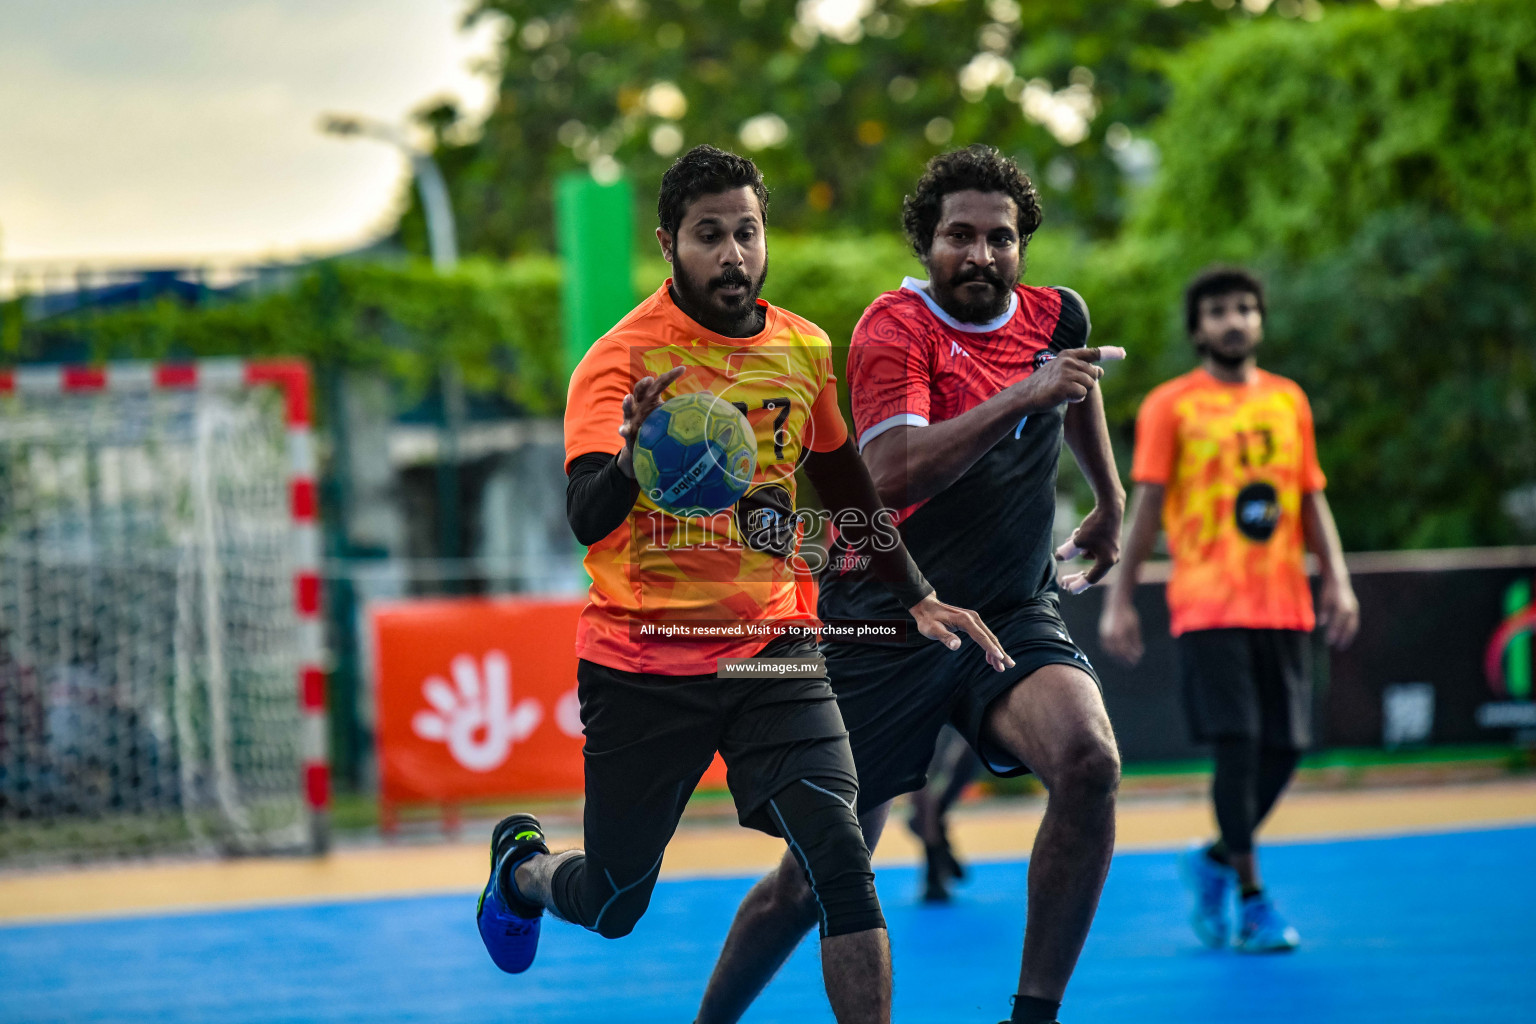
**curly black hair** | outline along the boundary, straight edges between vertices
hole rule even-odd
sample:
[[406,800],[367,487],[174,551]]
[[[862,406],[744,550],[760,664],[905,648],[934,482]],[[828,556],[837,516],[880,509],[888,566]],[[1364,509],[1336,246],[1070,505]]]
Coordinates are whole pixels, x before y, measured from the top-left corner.
[[903,227],[916,255],[921,259],[928,255],[939,220],[943,199],[950,194],[968,190],[1005,193],[1015,202],[1018,213],[1017,225],[1022,245],[1027,245],[1028,240],[1041,224],[1043,217],[1038,191],[1013,159],[1006,157],[993,147],[978,144],[939,155],[929,161],[913,195],[903,197]]
[[677,159],[662,177],[658,200],[659,227],[675,237],[689,206],[701,196],[721,193],[744,187],[751,188],[758,200],[764,221],[767,217],[768,193],[760,171],[750,159],[707,145],[698,145]]
[[1200,320],[1200,304],[1203,299],[1229,295],[1236,293],[1249,293],[1255,297],[1261,317],[1266,313],[1264,287],[1260,279],[1249,270],[1233,266],[1217,265],[1204,269],[1190,282],[1185,291],[1185,320],[1187,333],[1191,336],[1196,335]]

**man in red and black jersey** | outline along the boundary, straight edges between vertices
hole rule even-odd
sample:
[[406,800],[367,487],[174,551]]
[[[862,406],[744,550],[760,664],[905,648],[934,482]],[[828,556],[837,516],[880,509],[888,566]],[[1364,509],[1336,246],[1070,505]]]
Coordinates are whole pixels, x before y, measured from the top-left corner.
[[[1019,985],[1011,1021],[1053,1021],[1094,915],[1112,853],[1119,758],[1094,669],[1071,639],[1059,614],[1054,560],[1090,555],[1094,565],[1061,581],[1074,594],[1099,581],[1116,561],[1125,499],[1112,456],[1100,392],[1101,360],[1123,358],[1123,349],[1084,347],[1090,327],[1086,303],[1071,289],[1022,286],[1023,251],[1042,218],[1037,193],[1022,171],[992,148],[979,146],[935,157],[905,205],[904,226],[930,280],[909,279],[871,304],[855,331],[847,363],[858,444],[884,504],[897,510],[902,539],[938,589],[980,612],[1016,663],[1003,673],[993,672],[976,644],[936,657],[920,646],[832,641],[822,645],[860,778],[858,812],[871,849],[881,833],[893,797],[921,787],[939,729],[951,722],[997,776],[1036,773],[1051,794],[1030,862],[1027,924]],[[703,1000],[697,1024],[736,1021],[816,920],[815,901],[799,866],[788,858],[743,901]],[[905,613],[863,569],[869,556],[839,539],[821,579],[819,614],[825,620],[901,619]],[[1053,559],[1051,548],[1057,466],[1063,436],[1094,491],[1097,505]]]

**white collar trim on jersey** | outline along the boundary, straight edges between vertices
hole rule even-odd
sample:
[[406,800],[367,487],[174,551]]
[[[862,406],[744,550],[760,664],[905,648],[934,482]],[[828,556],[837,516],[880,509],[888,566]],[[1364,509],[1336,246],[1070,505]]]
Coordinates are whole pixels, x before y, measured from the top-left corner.
[[929,282],[908,276],[903,279],[901,289],[912,292],[919,296],[932,313],[945,324],[959,331],[970,333],[984,333],[997,330],[1005,326],[1018,309],[1018,291],[1011,292],[1009,306],[1005,312],[993,320],[979,324],[958,321],[942,309],[929,292]]

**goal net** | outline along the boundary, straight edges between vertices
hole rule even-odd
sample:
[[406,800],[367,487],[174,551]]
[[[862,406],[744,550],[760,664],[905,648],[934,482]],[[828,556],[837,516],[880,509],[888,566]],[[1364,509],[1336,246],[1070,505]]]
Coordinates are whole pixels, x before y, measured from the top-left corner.
[[297,849],[322,843],[326,790],[312,461],[308,444],[307,375],[301,363],[211,361],[183,366],[124,364],[93,371],[53,367],[0,371],[0,862],[34,862],[191,850],[245,853]]

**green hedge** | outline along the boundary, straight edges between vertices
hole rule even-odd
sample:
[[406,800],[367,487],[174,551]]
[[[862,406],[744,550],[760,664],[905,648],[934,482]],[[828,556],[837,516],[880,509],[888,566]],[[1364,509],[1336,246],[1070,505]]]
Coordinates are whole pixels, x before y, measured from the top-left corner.
[[170,301],[120,311],[88,312],[21,324],[22,299],[7,305],[0,340],[0,361],[29,360],[71,341],[84,343],[92,360],[193,358],[223,356],[299,355],[321,368],[377,370],[395,383],[407,403],[428,392],[444,359],[459,364],[468,390],[498,395],[531,414],[549,414],[563,406],[565,384],[559,334],[559,265],[549,257],[532,257],[510,262],[466,261],[451,275],[439,275],[426,263],[389,264],[340,261],[321,263],[301,275],[293,287],[271,293],[189,307]]

